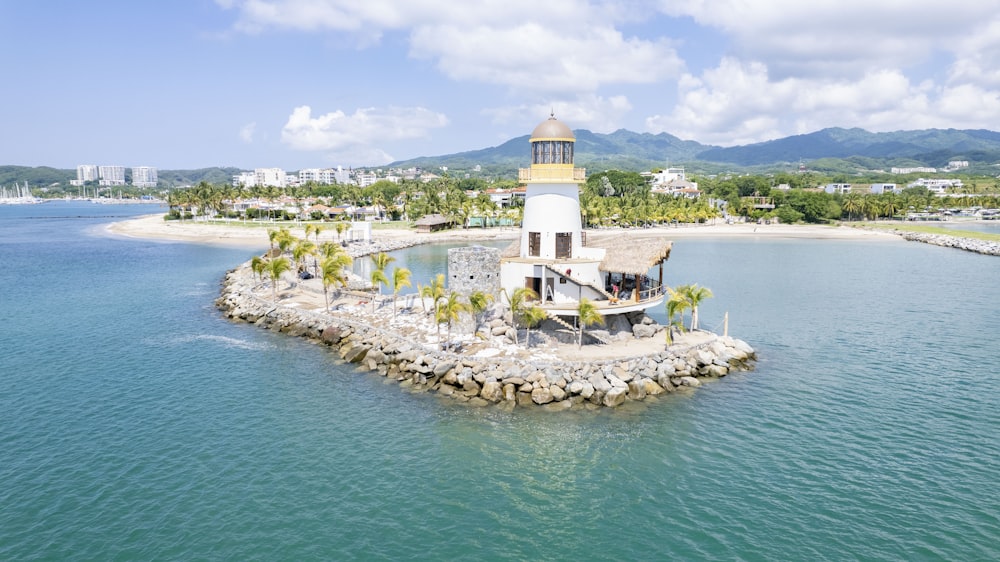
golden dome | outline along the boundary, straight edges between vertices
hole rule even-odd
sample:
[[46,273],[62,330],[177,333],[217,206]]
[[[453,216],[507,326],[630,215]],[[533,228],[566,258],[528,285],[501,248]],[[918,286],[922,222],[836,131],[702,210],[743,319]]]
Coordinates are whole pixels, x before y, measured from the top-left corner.
[[564,139],[575,140],[575,135],[569,127],[555,118],[552,114],[549,119],[539,124],[534,130],[531,135],[531,140],[544,139]]

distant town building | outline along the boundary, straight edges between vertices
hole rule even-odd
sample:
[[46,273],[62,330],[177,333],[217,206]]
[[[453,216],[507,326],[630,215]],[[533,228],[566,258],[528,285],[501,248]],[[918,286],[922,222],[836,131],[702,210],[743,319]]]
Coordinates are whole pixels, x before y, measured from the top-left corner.
[[668,168],[657,173],[646,173],[642,175],[649,181],[652,193],[660,193],[678,196],[683,196],[691,198],[697,198],[700,194],[697,183],[686,180],[685,169],[681,167],[675,167],[673,168]]
[[125,177],[125,167],[116,165],[98,166],[99,182],[99,186],[123,186],[126,184]]
[[852,187],[851,184],[845,183],[831,183],[823,186],[823,191],[830,194],[845,194],[850,193]]
[[309,168],[311,169],[303,169],[299,171],[299,179],[300,183],[304,184],[309,182],[313,182],[320,185],[332,185],[338,183],[337,176],[337,170],[329,169]]
[[954,171],[965,168],[969,168],[969,161],[950,161],[946,167],[944,171]]
[[898,193],[901,191],[895,183],[875,183],[870,185],[870,193],[873,194],[878,195],[886,193]]
[[931,192],[940,195],[946,195],[948,188],[961,189],[964,183],[959,179],[929,179],[921,178],[907,185],[908,188],[917,187],[925,187]]
[[256,187],[256,175],[252,172],[242,172],[233,175],[233,186],[252,187]]
[[286,175],[284,170],[280,168],[257,168],[253,171],[256,177],[256,185],[261,186],[285,187],[286,183]]
[[156,167],[138,166],[140,167],[132,167],[132,185],[136,187],[151,188],[156,188],[158,181],[158,176]]
[[374,172],[359,171],[355,176],[357,184],[361,187],[366,187],[374,184],[378,179]]
[[890,171],[894,174],[924,173],[934,173],[937,171],[936,168],[930,167],[892,167]]
[[99,181],[99,175],[98,166],[94,165],[79,165],[77,168],[77,180],[71,180],[70,184],[74,186],[82,186],[89,181]]

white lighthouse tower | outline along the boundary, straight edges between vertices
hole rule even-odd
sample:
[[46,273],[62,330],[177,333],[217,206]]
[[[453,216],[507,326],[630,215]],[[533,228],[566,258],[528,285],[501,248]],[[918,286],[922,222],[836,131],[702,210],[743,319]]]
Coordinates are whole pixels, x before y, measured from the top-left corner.
[[[526,197],[517,254],[510,247],[501,260],[501,286],[509,294],[521,287],[532,289],[538,296],[540,305],[552,316],[576,316],[578,303],[585,298],[594,302],[602,315],[634,312],[662,303],[662,272],[658,286],[646,275],[648,268],[663,262],[669,254],[670,242],[604,239],[605,244],[589,244],[583,233],[579,197],[580,184],[585,182],[585,170],[574,166],[575,136],[571,129],[552,115],[535,128],[530,138],[531,152],[531,168],[519,170],[519,180],[526,185]],[[618,294],[619,289],[629,289],[627,298]]]
[[501,268],[501,284],[509,292],[519,287],[534,289],[543,304],[575,306],[583,296],[594,301],[605,297],[599,265],[605,254],[604,249],[584,247],[579,199],[579,185],[585,181],[585,170],[573,166],[575,136],[570,127],[551,116],[535,128],[531,136],[531,168],[519,170],[519,179],[527,185],[518,257],[506,257]]

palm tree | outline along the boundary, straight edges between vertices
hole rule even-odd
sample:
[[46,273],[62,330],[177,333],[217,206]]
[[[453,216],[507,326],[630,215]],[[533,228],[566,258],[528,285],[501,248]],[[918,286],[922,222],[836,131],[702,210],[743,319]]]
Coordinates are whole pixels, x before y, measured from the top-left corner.
[[492,302],[494,299],[493,295],[479,290],[477,290],[470,294],[469,299],[470,308],[475,320],[473,334],[475,335],[478,331],[481,321],[482,315]]
[[[330,303],[329,304],[328,290],[331,285],[338,284],[345,288],[347,284],[347,277],[344,272],[345,262],[340,256],[333,256],[323,260],[320,265],[320,275],[324,290],[324,295],[326,303],[326,308],[329,309]],[[349,260],[351,258],[345,254],[341,254]]]
[[[381,296],[381,290],[382,284],[388,284],[388,279],[385,273],[386,267],[396,259],[390,256],[386,252],[381,252],[370,256],[376,269],[371,274],[372,285],[377,287],[379,296]],[[374,310],[374,299],[373,297],[373,312]]]
[[527,302],[538,298],[537,294],[533,289],[525,287],[519,287],[509,294],[504,289],[504,294],[508,302],[508,306],[515,323],[515,344],[519,343],[517,336],[516,324],[526,307]]
[[411,273],[410,269],[396,267],[393,271],[392,281],[393,295],[393,316],[395,319],[396,313],[396,303],[399,291],[404,287],[412,286],[410,281]]
[[686,286],[684,294],[689,303],[692,310],[691,319],[691,330],[698,330],[698,308],[701,301],[712,297],[713,295],[710,289],[693,284]]
[[668,286],[666,288],[670,297],[666,303],[666,308],[668,323],[668,331],[667,336],[669,342],[670,338],[670,329],[676,325],[682,332],[684,328],[684,310],[691,308],[691,304],[686,295],[686,289],[691,285],[683,285],[675,289]]
[[259,281],[262,282],[264,269],[266,265],[266,262],[262,256],[254,256],[251,260],[251,269],[257,276]]
[[273,253],[274,247],[275,249],[275,244],[279,236],[279,231],[276,229],[268,229],[267,232],[269,240],[270,245],[270,249]]
[[599,313],[595,304],[587,298],[582,298],[577,307],[577,313],[579,325],[578,340],[578,348],[582,348],[583,333],[586,328],[592,325],[604,325],[604,317]]
[[853,220],[853,216],[860,213],[863,204],[861,194],[851,192],[844,199],[843,210],[847,212],[849,220]]
[[[470,311],[472,307],[467,303],[463,302],[457,292],[452,291],[444,297],[440,298],[436,308],[436,315],[435,319],[439,327],[441,323],[447,323],[447,337],[449,344],[442,347],[445,349],[450,345],[451,339],[451,330],[453,322],[458,320],[461,313]],[[439,343],[440,341],[440,329],[439,331]]]
[[336,230],[338,237],[338,241],[340,241],[344,232],[345,232],[350,228],[350,224],[344,221],[340,221],[334,224],[334,229]]
[[[438,300],[445,295],[445,278],[444,274],[439,274],[431,281],[430,285],[419,287],[419,293],[423,303],[423,298],[430,298],[433,304],[435,313],[436,313]],[[424,309],[427,313],[426,305],[424,303]]]
[[519,316],[521,321],[526,326],[526,347],[530,347],[530,334],[532,327],[536,326],[548,317],[547,312],[541,307],[537,305],[532,305],[530,306],[522,307],[521,312]]
[[[312,255],[315,257],[317,249],[314,243],[306,239],[301,239],[296,241],[292,251],[292,255],[296,265],[297,269],[301,269],[305,265],[303,264],[305,257]],[[317,268],[314,259],[314,274],[318,274]]]
[[273,299],[276,303],[278,299],[277,294],[277,288],[280,277],[283,273],[289,270],[291,266],[287,258],[283,257],[278,257],[267,260],[264,269],[268,274],[272,281]]
[[373,293],[372,298],[372,312],[375,312],[376,295],[374,290],[378,289],[378,295],[381,295],[381,285],[390,283],[384,271],[381,269],[376,268],[371,271],[370,278]]

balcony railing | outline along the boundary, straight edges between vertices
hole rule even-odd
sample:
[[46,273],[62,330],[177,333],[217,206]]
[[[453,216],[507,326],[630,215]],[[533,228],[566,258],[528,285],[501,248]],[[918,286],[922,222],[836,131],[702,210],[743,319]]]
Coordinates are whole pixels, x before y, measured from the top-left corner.
[[584,168],[570,168],[535,168],[519,169],[518,178],[521,182],[535,181],[546,182],[573,181],[577,181],[581,182],[586,180],[586,172]]

